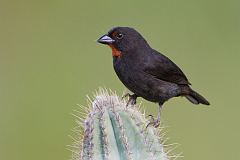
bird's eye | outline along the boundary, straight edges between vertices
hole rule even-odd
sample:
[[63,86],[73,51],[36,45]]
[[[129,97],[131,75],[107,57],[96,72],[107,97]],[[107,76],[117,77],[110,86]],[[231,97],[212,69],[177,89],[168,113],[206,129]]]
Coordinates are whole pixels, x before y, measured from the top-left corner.
[[118,33],[116,37],[119,39],[122,39],[123,38],[123,34],[119,33],[119,35]]

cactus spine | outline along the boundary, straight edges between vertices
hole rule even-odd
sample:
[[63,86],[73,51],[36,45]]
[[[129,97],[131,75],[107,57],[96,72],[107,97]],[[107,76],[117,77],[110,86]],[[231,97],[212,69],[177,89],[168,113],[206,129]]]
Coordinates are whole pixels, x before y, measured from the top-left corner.
[[[110,93],[105,90],[101,89],[97,94],[94,101],[92,102],[86,114],[86,118],[82,119],[82,111],[78,112],[81,114],[78,118],[77,122],[79,125],[74,130],[81,133],[77,138],[72,146],[73,153],[72,158],[74,160],[169,160],[171,156],[168,156],[163,144],[161,142],[159,135],[159,130],[152,127],[145,128],[148,122],[137,106],[132,106],[126,107],[126,103],[124,100],[120,100],[114,93]],[[80,129],[82,125],[84,127]]]

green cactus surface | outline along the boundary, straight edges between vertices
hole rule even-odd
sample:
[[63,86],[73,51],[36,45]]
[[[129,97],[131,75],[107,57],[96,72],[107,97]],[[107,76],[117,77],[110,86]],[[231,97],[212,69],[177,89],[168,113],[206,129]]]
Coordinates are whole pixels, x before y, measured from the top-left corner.
[[119,98],[116,94],[107,92],[106,90],[101,89],[96,95],[94,100],[90,103],[85,115],[82,111],[78,111],[79,115],[76,114],[78,126],[73,130],[79,133],[72,146],[73,153],[72,158],[74,160],[169,160],[171,157],[166,150],[160,137],[159,131],[161,127],[157,128],[151,127],[145,128],[149,121],[145,117],[145,115],[140,112],[139,106],[130,106],[126,107],[126,101]]

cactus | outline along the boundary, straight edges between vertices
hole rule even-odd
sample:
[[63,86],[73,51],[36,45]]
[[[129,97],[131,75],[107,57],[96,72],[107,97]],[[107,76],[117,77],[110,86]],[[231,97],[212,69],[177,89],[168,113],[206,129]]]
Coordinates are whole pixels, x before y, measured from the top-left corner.
[[73,129],[78,133],[72,146],[72,160],[150,160],[168,160],[172,157],[176,158],[176,156],[169,156],[167,151],[165,149],[159,134],[159,128],[150,127],[146,128],[146,124],[149,122],[141,112],[138,106],[130,106],[126,107],[126,101],[119,98],[114,92],[109,93],[108,91],[102,89],[96,94],[94,102],[92,100],[90,106],[85,113],[86,113],[85,118],[81,118],[84,116],[84,112],[80,111],[76,111],[81,115],[76,115],[78,126]]

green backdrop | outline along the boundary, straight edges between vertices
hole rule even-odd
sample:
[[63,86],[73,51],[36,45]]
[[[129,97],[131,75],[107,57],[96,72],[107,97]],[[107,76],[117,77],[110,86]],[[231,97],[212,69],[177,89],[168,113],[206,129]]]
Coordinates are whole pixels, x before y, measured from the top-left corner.
[[[72,110],[78,108],[76,104],[86,104],[86,94],[90,94],[100,86],[110,88],[121,94],[124,88],[113,71],[111,53],[110,48],[96,43],[96,39],[114,26],[130,26],[139,30],[152,46],[166,55],[179,65],[188,77],[194,88],[210,100],[212,106],[196,106],[181,98],[175,98],[165,104],[162,114],[162,120],[167,127],[168,134],[170,144],[176,142],[180,144],[175,153],[182,152],[185,160],[221,160],[240,159],[239,151],[240,135],[239,119],[240,108],[238,100],[240,87],[240,62],[240,1],[234,0],[202,0],[196,1],[192,0],[132,1],[125,0],[117,1],[113,0],[97,1],[69,0],[45,0],[39,1],[21,0],[1,0],[0,5],[0,152],[0,160],[66,160],[72,154],[66,149],[66,145],[71,144],[71,140],[68,136],[74,125],[74,118],[70,114]],[[157,105],[143,101],[147,112],[157,114]]]

